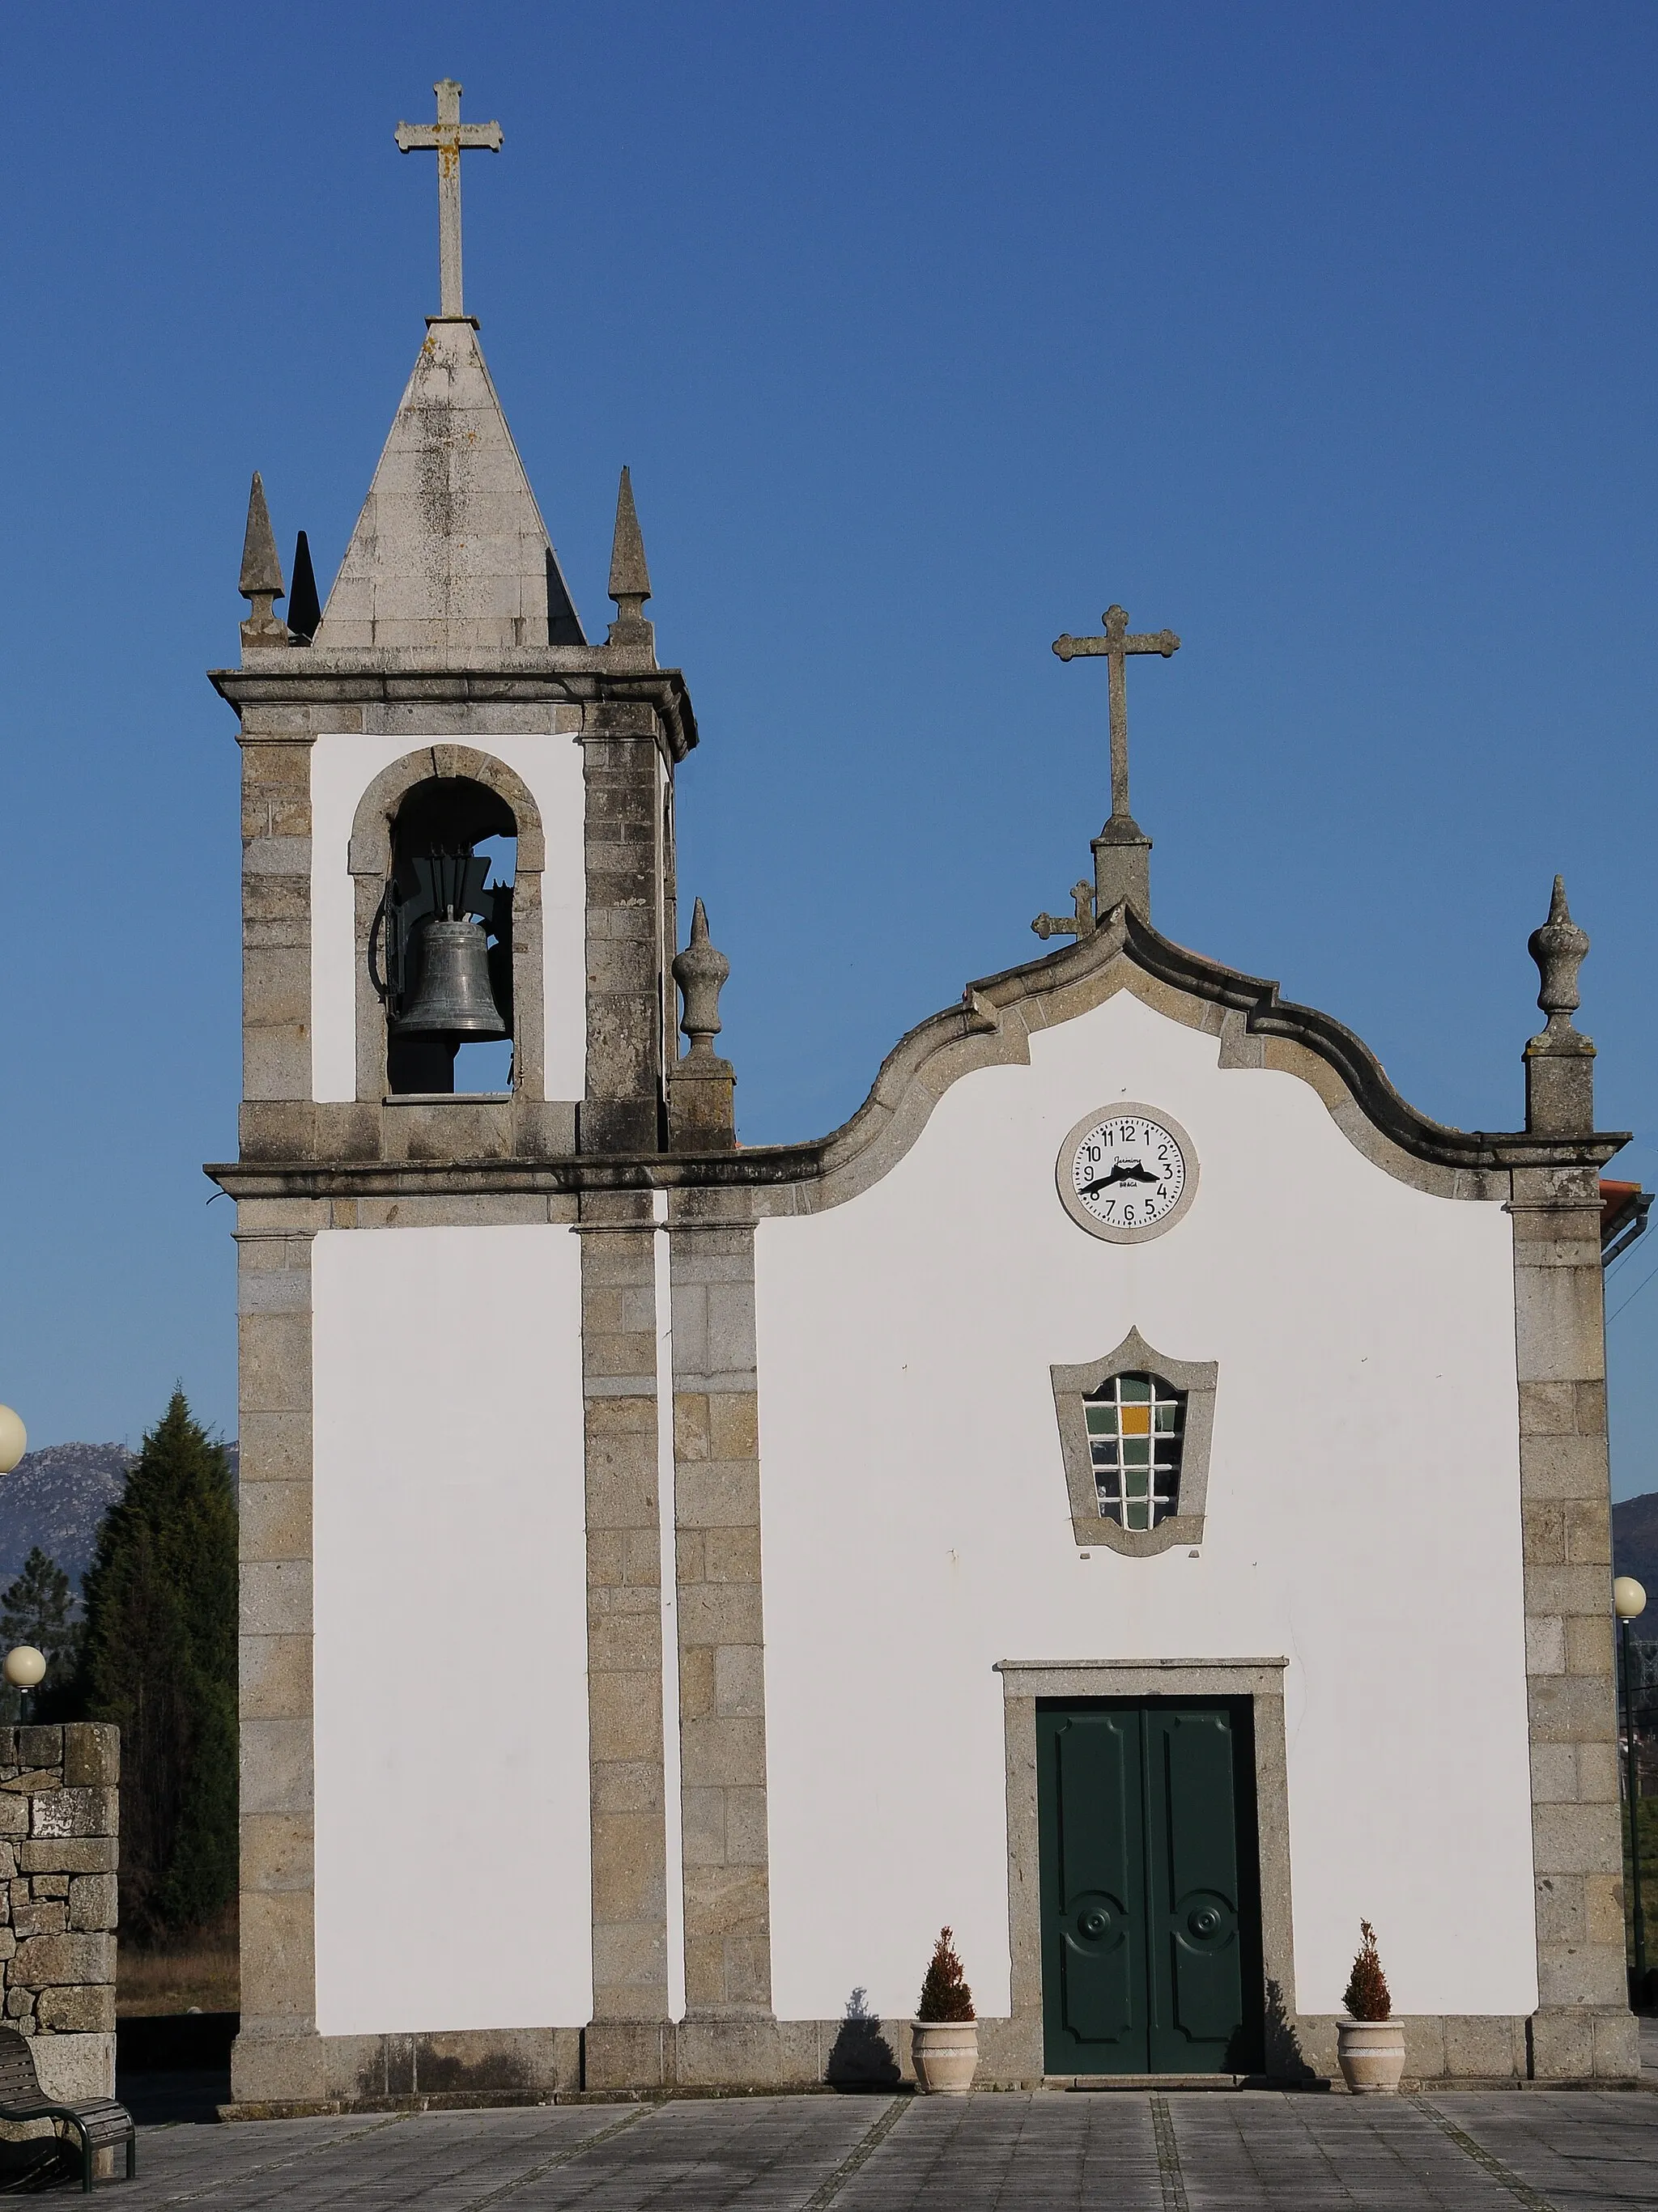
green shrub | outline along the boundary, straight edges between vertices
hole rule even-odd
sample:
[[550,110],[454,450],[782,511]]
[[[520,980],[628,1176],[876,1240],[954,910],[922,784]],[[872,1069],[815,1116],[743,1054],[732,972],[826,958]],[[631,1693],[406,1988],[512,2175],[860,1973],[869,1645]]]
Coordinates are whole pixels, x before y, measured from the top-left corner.
[[952,1947],[952,1929],[946,1925],[942,1930],[923,1983],[916,2018],[921,2022],[969,2022],[976,2018],[971,1990],[965,1981],[961,1962]]
[[1379,1959],[1375,1932],[1369,1922],[1361,1920],[1362,1946],[1355,1959],[1343,2001],[1349,2014],[1355,2021],[1382,2021],[1391,2015],[1391,1995]]

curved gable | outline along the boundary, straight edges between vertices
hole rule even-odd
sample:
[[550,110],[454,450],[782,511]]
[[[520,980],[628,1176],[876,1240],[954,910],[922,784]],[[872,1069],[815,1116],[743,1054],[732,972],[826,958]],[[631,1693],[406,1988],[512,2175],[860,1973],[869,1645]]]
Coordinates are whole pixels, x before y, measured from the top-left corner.
[[1116,907],[1090,935],[1062,951],[968,985],[960,1006],[933,1016],[905,1036],[886,1060],[865,1102],[847,1122],[814,1147],[816,1172],[796,1195],[804,1210],[842,1203],[877,1182],[912,1146],[943,1093],[961,1077],[984,1066],[1028,1064],[1032,1035],[1076,1018],[1125,990],[1173,1021],[1217,1036],[1222,1067],[1271,1069],[1296,1076],[1316,1091],[1348,1139],[1370,1161],[1414,1188],[1448,1197],[1488,1199],[1506,1196],[1510,1170],[1525,1167],[1600,1167],[1628,1139],[1617,1133],[1566,1138],[1534,1132],[1467,1132],[1436,1122],[1411,1105],[1390,1083],[1376,1057],[1354,1032],[1318,1010],[1281,1000],[1277,983],[1227,968],[1165,939],[1125,904]]

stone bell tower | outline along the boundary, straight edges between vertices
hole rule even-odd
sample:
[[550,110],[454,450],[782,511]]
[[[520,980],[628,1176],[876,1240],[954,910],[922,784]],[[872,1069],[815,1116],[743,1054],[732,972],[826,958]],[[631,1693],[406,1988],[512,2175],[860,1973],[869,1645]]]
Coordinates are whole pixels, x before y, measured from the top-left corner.
[[[574,1942],[443,2043],[472,2083],[570,2084],[576,2033],[667,2018],[655,1178],[644,1164],[669,1149],[676,930],[673,778],[698,736],[684,678],[656,663],[645,554],[627,470],[622,470],[609,586],[617,616],[601,641],[584,632],[462,301],[458,188],[461,150],[499,145],[499,126],[460,124],[460,87],[442,83],[436,126],[400,126],[399,147],[438,154],[443,288],[320,618],[297,592],[283,623],[283,574],[259,477],[247,510],[241,664],[210,677],[239,717],[243,769],[244,1073],[238,1158],[209,1171],[238,1202],[242,1533],[242,2029],[235,2066],[238,2101],[284,2106],[420,2088],[424,2032],[457,2020],[430,1955],[423,1987],[401,1993],[399,1929],[430,1916],[397,1887],[423,1813],[424,1745],[446,1686],[424,1680],[425,1623],[474,1538],[479,1583],[533,1571],[521,1602],[498,1598],[490,1624],[540,1700],[502,1753],[502,1823],[529,1834],[527,1867],[591,1875],[590,2010]],[[678,1149],[730,1146],[730,1072],[707,1048],[716,1018],[704,1012],[696,1085],[681,1100]],[[484,1036],[511,1040],[488,1082],[470,1080],[464,1003]],[[479,1880],[487,1917],[521,1881],[510,1852]],[[546,1637],[572,1638],[564,1674],[542,1672]],[[529,1832],[572,1819],[567,1851]],[[495,1948],[509,1974],[515,1934],[504,1922]],[[582,1775],[545,1764],[564,1741]]]
[[[250,498],[241,586],[254,611],[242,626],[242,665],[211,679],[241,715],[246,850],[243,1160],[436,1160],[655,1151],[663,1133],[672,1008],[665,983],[675,940],[672,775],[698,737],[683,677],[656,665],[643,548],[626,470],[622,474],[610,581],[619,613],[602,644],[587,641],[485,366],[472,317],[429,317],[427,332],[336,581],[312,636],[288,628],[271,611],[283,579],[259,478]],[[508,980],[514,1074],[499,1096],[469,1095],[467,1115],[424,1111],[456,1086],[429,1054],[421,1085],[397,1079],[400,1024],[379,954],[396,824],[407,794],[430,781],[478,786],[498,801],[441,793],[425,808],[424,840],[441,851],[503,833],[517,839]],[[326,934],[339,915],[315,913],[303,887],[314,875],[318,743],[334,804],[361,761],[376,763],[345,824],[353,896],[350,939]],[[495,756],[502,738],[539,763],[530,779]]]

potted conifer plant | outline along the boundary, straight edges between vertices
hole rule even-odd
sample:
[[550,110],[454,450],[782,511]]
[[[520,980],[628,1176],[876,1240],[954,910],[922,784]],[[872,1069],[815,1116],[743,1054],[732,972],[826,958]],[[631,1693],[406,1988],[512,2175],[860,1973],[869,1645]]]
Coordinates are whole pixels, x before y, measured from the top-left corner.
[[1361,1921],[1362,1946],[1355,1959],[1344,2000],[1347,2014],[1338,2022],[1338,2058],[1344,2076],[1352,2094],[1397,2094],[1404,2069],[1405,2052],[1402,2026],[1391,2018],[1391,1994],[1380,1961],[1374,1929],[1368,1921]]
[[965,1980],[962,1965],[953,1948],[951,1928],[942,1928],[923,1983],[912,2035],[912,2055],[918,2087],[925,2094],[966,2094],[970,2091],[978,2061],[977,2021],[970,1989]]

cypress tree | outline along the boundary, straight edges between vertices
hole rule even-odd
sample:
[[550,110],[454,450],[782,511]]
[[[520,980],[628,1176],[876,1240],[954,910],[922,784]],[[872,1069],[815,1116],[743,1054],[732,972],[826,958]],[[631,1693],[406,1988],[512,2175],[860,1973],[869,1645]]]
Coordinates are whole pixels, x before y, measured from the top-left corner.
[[236,1884],[236,1512],[227,1455],[192,1418],[182,1390],[175,1389],[164,1418],[145,1439],[123,1496],[105,1517],[84,1585],[86,1612],[79,1687],[85,1717],[116,1723],[121,1729],[122,1919],[135,1935],[150,1940],[197,1928],[217,1917],[235,1897]]

